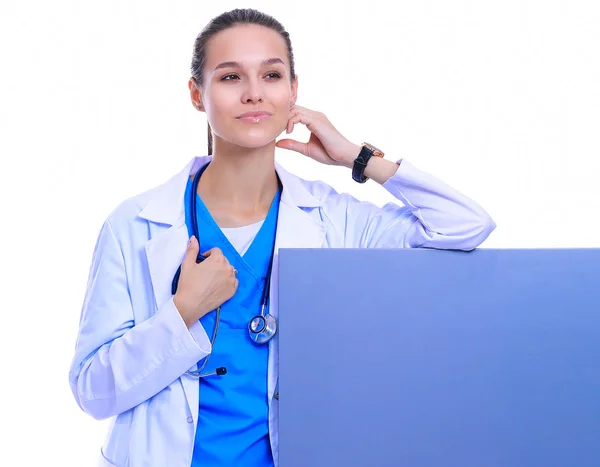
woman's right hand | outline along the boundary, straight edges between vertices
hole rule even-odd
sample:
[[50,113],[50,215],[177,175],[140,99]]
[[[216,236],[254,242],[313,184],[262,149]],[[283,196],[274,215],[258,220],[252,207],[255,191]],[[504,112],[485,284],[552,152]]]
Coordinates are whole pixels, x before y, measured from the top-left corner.
[[198,240],[192,235],[182,265],[177,290],[174,296],[174,303],[188,328],[194,323],[208,313],[220,306],[234,295],[237,289],[239,282],[236,277],[235,270],[230,264],[219,248],[214,248],[201,255],[208,259],[196,264],[199,248]]

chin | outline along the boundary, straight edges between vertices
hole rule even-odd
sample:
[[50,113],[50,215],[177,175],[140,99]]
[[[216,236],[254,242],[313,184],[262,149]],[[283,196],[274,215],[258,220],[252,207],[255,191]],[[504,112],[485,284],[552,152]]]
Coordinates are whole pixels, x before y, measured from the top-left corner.
[[259,129],[255,129],[246,133],[238,132],[230,138],[226,138],[233,144],[235,144],[241,147],[245,147],[254,149],[266,146],[274,141],[281,132],[282,131],[262,131]]

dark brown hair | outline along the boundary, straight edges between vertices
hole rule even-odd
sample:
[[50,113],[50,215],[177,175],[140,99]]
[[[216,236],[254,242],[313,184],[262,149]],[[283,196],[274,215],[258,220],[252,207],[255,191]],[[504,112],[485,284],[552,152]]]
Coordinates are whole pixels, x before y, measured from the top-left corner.
[[[259,11],[252,9],[237,9],[224,13],[212,19],[205,27],[197,37],[195,41],[191,66],[191,74],[197,85],[201,86],[203,83],[203,71],[207,54],[207,45],[211,38],[218,33],[239,24],[247,24],[263,26],[271,29],[280,34],[286,43],[290,65],[291,80],[295,80],[294,60],[293,51],[289,34],[285,29],[282,24],[272,17]],[[212,140],[212,132],[209,123],[208,128],[208,154],[212,154],[213,149]]]

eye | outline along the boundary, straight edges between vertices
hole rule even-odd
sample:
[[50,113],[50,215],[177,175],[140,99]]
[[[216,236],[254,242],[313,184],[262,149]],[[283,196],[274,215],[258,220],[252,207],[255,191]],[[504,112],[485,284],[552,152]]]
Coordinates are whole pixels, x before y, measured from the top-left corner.
[[235,74],[230,74],[223,76],[221,79],[221,81],[228,81],[236,79],[239,79],[239,76]]
[[268,74],[267,73],[266,77],[272,79],[279,79],[281,78],[281,74],[277,72],[272,72]]

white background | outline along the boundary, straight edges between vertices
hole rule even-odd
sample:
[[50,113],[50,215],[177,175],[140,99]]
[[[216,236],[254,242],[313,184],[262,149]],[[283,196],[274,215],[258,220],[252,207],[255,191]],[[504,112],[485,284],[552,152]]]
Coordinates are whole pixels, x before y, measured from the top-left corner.
[[[593,1],[560,0],[448,1],[258,1],[250,3],[226,1],[118,1],[88,2],[72,1],[3,2],[0,7],[0,97],[2,334],[0,353],[2,360],[2,465],[93,465],[107,425],[82,413],[71,395],[67,379],[92,252],[101,223],[120,201],[163,182],[195,156],[206,153],[206,117],[192,108],[187,87],[193,40],[212,17],[232,8],[253,6],[277,17],[291,33],[300,83],[298,104],[322,112],[354,143],[368,141],[382,148],[390,160],[403,157],[475,199],[490,213],[499,226],[482,248],[600,247],[599,129],[600,125],[600,7]],[[289,152],[278,150],[278,161],[301,177],[324,179],[337,188],[381,205],[392,198],[372,181],[363,186],[353,183],[347,169],[327,168]],[[307,141],[307,130],[298,127],[292,137]]]

